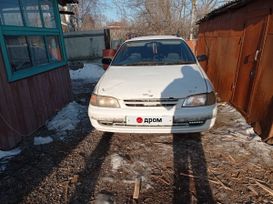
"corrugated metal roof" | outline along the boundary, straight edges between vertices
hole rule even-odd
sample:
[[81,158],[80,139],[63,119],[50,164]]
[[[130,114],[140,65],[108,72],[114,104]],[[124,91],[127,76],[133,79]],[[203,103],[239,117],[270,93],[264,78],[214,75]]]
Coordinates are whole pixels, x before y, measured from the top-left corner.
[[197,24],[199,24],[213,18],[222,14],[228,12],[232,10],[238,9],[245,6],[245,5],[254,0],[234,0],[230,2],[229,2],[214,10],[209,13],[204,17],[197,22]]

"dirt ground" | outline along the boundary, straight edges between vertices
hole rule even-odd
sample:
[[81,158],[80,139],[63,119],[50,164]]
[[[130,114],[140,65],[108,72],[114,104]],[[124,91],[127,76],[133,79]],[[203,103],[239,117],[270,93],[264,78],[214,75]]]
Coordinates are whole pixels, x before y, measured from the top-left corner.
[[[99,203],[149,203],[153,204],[162,203],[273,203],[273,147],[263,143],[260,139],[249,134],[240,114],[232,108],[226,104],[220,104],[216,125],[210,131],[199,134],[153,134],[149,135],[137,134],[119,134],[103,133],[92,129],[87,114],[83,117],[75,130],[68,131],[64,140],[55,139],[51,144],[33,146],[33,139],[35,135],[48,135],[47,129],[43,128],[33,136],[26,139],[21,145],[23,150],[21,154],[10,160],[7,170],[0,173],[0,203]],[[87,107],[90,94],[90,87],[94,87],[94,84],[88,84],[79,88],[79,82],[74,82],[75,101]],[[134,200],[133,195],[136,178],[141,181],[139,198]]]

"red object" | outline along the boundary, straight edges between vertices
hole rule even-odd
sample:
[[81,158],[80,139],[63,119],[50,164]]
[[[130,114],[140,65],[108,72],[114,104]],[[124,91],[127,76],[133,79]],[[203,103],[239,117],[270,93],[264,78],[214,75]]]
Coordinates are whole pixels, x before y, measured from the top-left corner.
[[114,49],[104,49],[103,52],[103,58],[113,58],[116,53],[116,50]]
[[144,120],[140,117],[139,117],[136,119],[137,123],[142,123],[143,121]]
[[106,70],[109,66],[110,65],[104,64],[103,65],[103,69]]
[[[108,58],[113,59],[114,55],[115,57],[116,51],[115,49],[104,49],[103,52],[103,58]],[[103,64],[103,68],[106,70],[107,69],[109,65],[105,64]]]

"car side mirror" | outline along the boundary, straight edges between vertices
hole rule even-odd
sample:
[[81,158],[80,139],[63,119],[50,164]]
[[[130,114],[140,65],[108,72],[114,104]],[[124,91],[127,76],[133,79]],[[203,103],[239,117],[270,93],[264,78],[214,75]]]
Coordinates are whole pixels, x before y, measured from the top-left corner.
[[204,54],[197,56],[197,60],[200,62],[209,60],[208,59],[208,57]]
[[102,64],[109,65],[111,64],[112,60],[111,58],[103,58],[102,60]]

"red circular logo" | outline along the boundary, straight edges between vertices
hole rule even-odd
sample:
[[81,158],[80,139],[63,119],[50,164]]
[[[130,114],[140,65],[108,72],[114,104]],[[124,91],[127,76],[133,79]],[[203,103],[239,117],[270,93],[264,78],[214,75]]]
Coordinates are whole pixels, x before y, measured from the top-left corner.
[[144,120],[140,117],[139,117],[136,119],[137,123],[142,123],[143,121]]

